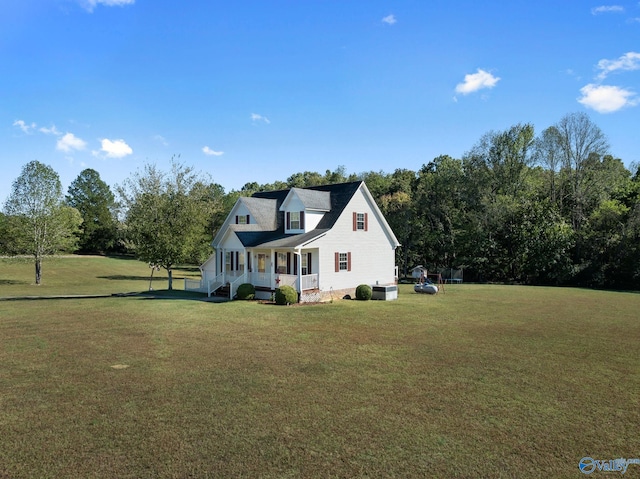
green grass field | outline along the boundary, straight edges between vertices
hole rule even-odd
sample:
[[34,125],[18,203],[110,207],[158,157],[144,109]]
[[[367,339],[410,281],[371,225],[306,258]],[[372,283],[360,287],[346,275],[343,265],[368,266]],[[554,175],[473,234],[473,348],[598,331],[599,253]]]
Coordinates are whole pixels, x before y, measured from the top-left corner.
[[[466,284],[447,286],[445,293],[434,296],[414,294],[410,285],[401,286],[399,301],[336,301],[330,304],[285,307],[253,302],[211,303],[181,299],[179,294],[162,299],[139,297],[0,301],[0,478],[152,478],[221,477],[280,478],[425,477],[495,478],[584,477],[577,464],[584,455],[603,460],[640,457],[640,298],[638,294],[571,289]],[[45,262],[42,287],[32,286],[32,265],[26,261],[0,260],[0,297],[64,294],[147,291],[149,268],[132,260],[101,258],[63,258]],[[640,477],[640,465],[631,465],[623,477]],[[166,280],[153,281],[155,290],[166,287]],[[596,471],[592,477],[612,475]],[[195,272],[184,269],[177,277]]]

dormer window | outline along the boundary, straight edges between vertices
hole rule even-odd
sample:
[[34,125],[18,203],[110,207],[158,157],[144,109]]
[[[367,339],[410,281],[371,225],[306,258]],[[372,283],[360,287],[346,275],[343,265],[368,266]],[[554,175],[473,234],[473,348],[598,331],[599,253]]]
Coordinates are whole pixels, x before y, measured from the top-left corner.
[[291,212],[290,219],[290,229],[300,229],[300,212]]
[[304,230],[304,211],[292,211],[286,213],[287,221],[287,230]]

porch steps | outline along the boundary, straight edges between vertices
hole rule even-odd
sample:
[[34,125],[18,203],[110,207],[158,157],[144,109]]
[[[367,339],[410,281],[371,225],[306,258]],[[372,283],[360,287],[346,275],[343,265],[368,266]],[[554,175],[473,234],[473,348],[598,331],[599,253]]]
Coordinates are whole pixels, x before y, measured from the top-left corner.
[[214,295],[212,296],[229,298],[230,294],[230,286],[228,283],[218,288],[216,291],[211,294]]

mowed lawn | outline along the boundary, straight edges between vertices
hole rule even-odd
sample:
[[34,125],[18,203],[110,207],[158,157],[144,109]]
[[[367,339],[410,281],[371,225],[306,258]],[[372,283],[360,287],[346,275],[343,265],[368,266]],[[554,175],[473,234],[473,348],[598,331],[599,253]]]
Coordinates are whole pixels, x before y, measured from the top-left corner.
[[[486,477],[497,478],[582,477],[577,464],[585,456],[603,460],[640,457],[640,294],[572,289],[463,284],[447,286],[443,295],[415,295],[410,285],[401,287],[399,301],[336,301],[330,304],[284,307],[253,302],[210,303],[177,298],[159,299],[136,297],[0,301],[0,478],[219,478]],[[68,293],[143,291],[148,288],[148,267],[135,261],[103,258],[67,258],[45,263],[43,287],[30,286],[31,264],[0,259],[0,297],[35,295],[49,290],[63,294],[67,283],[74,286]],[[640,477],[640,466],[631,464],[624,477]]]

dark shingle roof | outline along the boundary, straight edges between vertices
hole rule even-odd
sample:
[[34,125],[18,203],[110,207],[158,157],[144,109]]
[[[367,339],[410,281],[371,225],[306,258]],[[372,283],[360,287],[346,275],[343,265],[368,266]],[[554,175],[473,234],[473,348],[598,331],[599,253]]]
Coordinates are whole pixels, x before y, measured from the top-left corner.
[[239,200],[246,206],[255,222],[264,230],[277,228],[277,212],[278,202],[274,199],[247,197],[243,197]]
[[[255,247],[259,246],[272,247],[295,247],[306,243],[330,230],[338,219],[353,196],[361,186],[362,181],[318,186],[302,189],[296,189],[296,193],[307,208],[326,210],[326,206],[330,207],[318,224],[316,229],[306,233],[297,235],[285,234],[284,229],[284,213],[278,210],[291,190],[281,190],[255,193],[251,198],[262,200],[275,200],[275,209],[271,209],[274,203],[270,203],[267,211],[266,203],[259,201],[252,202],[252,207],[262,203],[265,210],[260,210],[263,215],[275,214],[275,228],[269,231],[244,231],[236,230],[236,234],[245,247]],[[326,201],[327,195],[316,195],[312,192],[328,192],[329,205]],[[316,208],[305,203],[305,199],[309,201]],[[267,217],[261,218],[266,222]]]
[[321,191],[309,189],[293,188],[290,190],[295,193],[301,201],[306,209],[320,211],[329,211],[331,208],[330,193],[326,191]]

